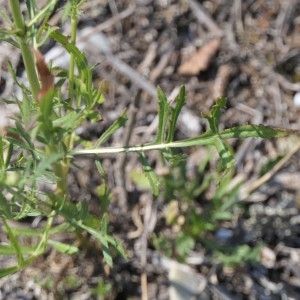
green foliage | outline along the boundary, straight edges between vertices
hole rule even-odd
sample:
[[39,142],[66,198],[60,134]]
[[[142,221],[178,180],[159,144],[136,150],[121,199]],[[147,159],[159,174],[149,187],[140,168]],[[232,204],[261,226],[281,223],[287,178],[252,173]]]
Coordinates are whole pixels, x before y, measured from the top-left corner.
[[[210,147],[207,147],[207,151],[203,151],[204,155],[200,163],[195,170],[193,175],[188,175],[188,169],[186,161],[181,161],[179,164],[171,166],[169,173],[162,178],[161,183],[165,201],[169,201],[165,209],[164,214],[165,220],[168,226],[172,228],[174,232],[165,234],[164,232],[154,237],[152,241],[155,248],[169,256],[181,261],[185,259],[191,250],[195,247],[196,243],[200,243],[204,245],[208,248],[213,245],[212,250],[217,249],[222,246],[215,243],[212,235],[219,227],[222,221],[232,220],[239,209],[237,201],[237,194],[239,189],[239,185],[231,186],[233,174],[232,170],[220,175],[218,171],[212,172],[207,172],[211,160],[213,155]],[[218,183],[218,187],[212,196],[207,196],[209,190]]]
[[[70,20],[72,30],[70,39],[62,34],[59,29],[47,23],[57,1],[49,1],[40,11],[36,6],[36,1],[26,1],[27,11],[21,14],[20,1],[9,0],[12,20],[1,10],[1,14],[11,28],[0,30],[0,39],[20,49],[29,83],[29,88],[18,82],[15,70],[8,64],[12,78],[22,91],[22,99],[8,99],[6,104],[17,103],[20,111],[15,117],[15,125],[7,129],[7,133],[0,136],[0,217],[2,221],[2,227],[7,236],[7,243],[0,245],[0,255],[16,255],[16,265],[0,269],[0,277],[6,276],[25,267],[51,247],[63,253],[73,254],[79,251],[75,246],[56,241],[54,236],[62,232],[79,237],[84,233],[89,233],[99,242],[104,260],[110,267],[113,263],[111,248],[116,249],[119,255],[126,257],[126,253],[121,243],[108,232],[108,218],[106,212],[111,197],[105,177],[105,173],[98,156],[106,153],[115,154],[125,152],[133,152],[137,153],[153,194],[156,198],[162,195],[178,202],[179,212],[168,219],[171,225],[182,217],[186,220],[181,225],[184,233],[177,236],[172,248],[181,259],[194,247],[196,234],[205,237],[205,233],[215,229],[217,221],[231,219],[235,200],[236,190],[228,190],[234,159],[234,155],[226,140],[232,138],[244,138],[253,137],[266,138],[287,136],[290,132],[261,125],[248,125],[225,129],[220,131],[218,126],[221,114],[226,104],[226,99],[220,98],[206,117],[210,129],[201,135],[186,140],[174,141],[177,120],[185,101],[185,87],[181,87],[174,108],[168,101],[163,91],[158,87],[158,126],[155,140],[146,144],[127,147],[100,147],[117,130],[125,124],[127,118],[125,112],[108,128],[89,150],[85,148],[86,143],[76,136],[75,131],[87,118],[95,122],[101,121],[101,116],[96,113],[95,106],[103,102],[104,98],[99,89],[95,88],[92,80],[93,68],[89,66],[85,54],[78,49],[75,42],[76,38],[78,15],[82,1],[74,0],[68,2],[64,8],[64,21]],[[97,169],[105,181],[97,190],[101,203],[101,219],[89,213],[87,202],[83,200],[75,205],[69,198],[67,178],[71,164],[77,156],[94,155]],[[43,86],[43,75],[37,73],[34,61],[32,47],[40,46],[50,38],[65,48],[70,55],[70,66],[68,70],[57,70],[59,80],[57,84],[41,95],[41,85],[38,79],[39,74]],[[214,147],[220,156],[225,172],[221,177],[217,171],[213,174],[206,174],[205,169],[210,157],[204,159],[198,170],[200,177],[190,180],[185,173],[185,161],[182,154],[175,154],[173,150],[194,146]],[[148,162],[146,151],[158,150],[173,168],[168,178],[160,178],[156,175]],[[197,202],[212,182],[219,182],[219,188],[205,213],[198,213]],[[44,220],[38,229],[26,228],[16,225],[18,220],[39,215]],[[101,294],[111,288],[100,283],[96,294]],[[159,235],[154,242],[159,249],[163,243],[164,238]],[[23,245],[22,240],[24,236],[32,238],[31,246]],[[68,92],[64,94],[61,89],[63,83],[68,84]],[[77,284],[70,278],[70,285]],[[57,224],[58,217],[64,221]]]
[[[1,270],[0,277],[13,273],[29,264],[35,257],[41,255],[50,246],[63,253],[72,254],[78,252],[78,248],[55,240],[50,238],[61,232],[72,234],[78,234],[83,231],[88,232],[99,240],[106,264],[113,265],[109,247],[113,246],[122,256],[127,257],[121,243],[107,233],[107,217],[104,210],[102,221],[90,214],[85,201],[73,205],[68,198],[67,176],[72,158],[69,154],[73,149],[75,140],[79,141],[75,134],[75,130],[88,118],[96,122],[101,119],[101,115],[96,115],[94,107],[105,100],[102,95],[93,85],[92,78],[93,69],[88,64],[85,55],[56,28],[52,28],[46,23],[57,1],[50,1],[42,10],[38,11],[34,1],[27,1],[27,13],[20,19],[19,1],[11,1],[10,3],[18,36],[14,35],[13,30],[1,30],[1,37],[21,49],[23,59],[28,62],[26,70],[30,83],[29,89],[18,82],[14,71],[10,64],[10,71],[15,82],[23,90],[23,99],[14,99],[19,107],[19,114],[15,116],[15,126],[7,129],[8,134],[0,137],[0,167],[1,173],[0,214],[9,242],[5,245],[1,245],[0,254],[5,255],[16,255],[18,265]],[[78,70],[78,75],[74,75],[73,70],[61,71],[59,74],[64,82],[69,79],[70,90],[68,95],[62,95],[59,89],[61,85],[43,95],[41,99],[37,100],[39,85],[30,44],[39,44],[50,37],[63,46],[70,54]],[[41,216],[46,219],[44,227],[38,230],[29,228],[23,231],[21,227],[12,227],[9,221],[33,216]],[[123,114],[103,135],[96,144],[99,145],[124,124],[127,115]],[[74,19],[80,7],[80,2],[72,1],[72,6],[67,8],[71,11],[72,28],[77,31],[77,25]],[[31,237],[34,242],[30,247],[24,247],[21,242],[23,236]],[[64,218],[63,226],[52,226],[58,215]],[[99,196],[108,195],[107,191],[102,189]],[[40,21],[43,25],[37,30]],[[41,185],[47,187],[41,189]]]
[[275,158],[273,159],[269,159],[265,164],[264,163],[260,169],[260,172],[259,172],[262,177],[265,174],[275,166],[283,157],[283,155],[279,155]]
[[106,299],[106,297],[112,289],[112,288],[111,284],[105,282],[101,280],[100,280],[96,288],[92,289],[92,294],[96,296],[100,299]]
[[253,263],[257,262],[259,259],[261,247],[260,245],[253,248],[252,248],[247,245],[241,245],[241,246],[235,248],[235,249],[231,248],[221,251],[220,250],[216,252],[215,257],[216,259],[226,266],[231,267],[235,267],[240,265],[243,264],[252,262]]

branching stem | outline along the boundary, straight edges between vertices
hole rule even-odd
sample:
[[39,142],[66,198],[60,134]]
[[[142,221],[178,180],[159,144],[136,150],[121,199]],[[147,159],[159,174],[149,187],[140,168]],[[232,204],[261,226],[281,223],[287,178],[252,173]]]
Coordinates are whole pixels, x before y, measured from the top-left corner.
[[20,5],[20,1],[14,0],[9,0],[11,10],[17,33],[19,46],[21,50],[23,60],[31,90],[35,98],[37,96],[40,89],[40,86],[35,66],[32,49],[28,43],[26,35],[27,28],[25,24],[23,16],[21,12]]

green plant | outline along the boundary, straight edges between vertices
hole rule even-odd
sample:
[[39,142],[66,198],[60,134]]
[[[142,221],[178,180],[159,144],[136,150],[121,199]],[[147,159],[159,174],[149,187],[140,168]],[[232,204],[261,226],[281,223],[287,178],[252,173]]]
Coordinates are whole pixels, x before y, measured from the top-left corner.
[[[211,250],[217,250],[221,251],[224,245],[214,242],[213,233],[219,229],[222,222],[230,221],[235,219],[239,212],[240,208],[237,202],[237,196],[239,188],[239,184],[232,186],[233,173],[231,169],[225,174],[220,174],[219,169],[212,172],[208,165],[213,158],[211,147],[207,147],[206,151],[202,151],[203,158],[192,176],[188,177],[188,169],[186,161],[182,161],[178,164],[170,167],[169,173],[163,177],[162,183],[164,193],[163,197],[164,201],[168,201],[164,213],[166,224],[173,229],[172,233],[163,231],[152,237],[152,241],[155,248],[167,255],[183,262],[187,256],[197,243],[201,243]],[[218,188],[214,191],[209,191],[215,184],[219,181]]]
[[[93,86],[92,78],[93,68],[89,66],[84,53],[76,47],[76,38],[78,15],[81,4],[85,1],[71,0],[64,7],[64,15],[70,17],[72,31],[70,39],[63,35],[58,28],[50,26],[47,22],[57,2],[53,0],[39,11],[34,0],[26,1],[27,13],[21,14],[20,1],[9,0],[13,20],[9,29],[0,29],[0,38],[20,49],[29,83],[29,88],[18,81],[15,70],[8,64],[12,77],[22,92],[22,100],[13,95],[11,99],[6,99],[7,104],[16,103],[19,107],[19,113],[14,117],[15,125],[7,129],[6,133],[0,136],[0,216],[8,240],[0,245],[0,255],[15,255],[17,260],[16,265],[0,269],[0,277],[8,275],[25,267],[37,257],[44,253],[49,245],[59,251],[72,254],[79,250],[76,246],[55,241],[54,236],[61,232],[67,232],[81,239],[82,233],[87,232],[99,241],[105,262],[109,265],[113,263],[110,247],[116,248],[120,254],[126,257],[125,251],[121,243],[107,232],[108,219],[105,210],[110,197],[105,180],[98,192],[106,199],[102,206],[102,219],[98,218],[89,213],[87,203],[83,201],[77,204],[72,203],[68,196],[67,176],[71,165],[78,156],[94,155],[97,169],[104,178],[105,172],[98,157],[104,154],[116,154],[124,152],[137,152],[145,173],[149,181],[154,197],[160,194],[160,181],[148,163],[145,152],[152,150],[160,151],[164,158],[172,164],[181,161],[182,157],[173,153],[173,149],[196,146],[214,146],[219,154],[225,170],[229,170],[233,166],[234,158],[232,151],[225,140],[232,138],[244,138],[253,137],[266,138],[286,136],[290,132],[261,125],[248,125],[231,128],[220,131],[218,125],[222,110],[226,104],[226,99],[219,98],[209,114],[205,116],[209,124],[210,129],[202,135],[189,139],[178,141],[173,140],[178,117],[185,102],[185,88],[181,87],[175,106],[171,106],[162,90],[158,87],[159,122],[155,140],[146,144],[126,147],[105,147],[101,146],[113,133],[125,124],[127,118],[125,112],[107,129],[91,148],[87,149],[86,144],[75,134],[75,130],[87,119],[97,123],[102,117],[96,113],[95,106],[102,103],[104,99],[100,91]],[[57,69],[49,70],[39,52],[35,51],[36,69],[32,48],[37,49],[49,39],[53,39],[70,53],[70,65],[68,70]],[[13,221],[39,216],[45,221],[40,229],[25,228],[13,225]],[[32,237],[32,243],[25,248],[21,241],[23,236]],[[58,216],[62,217],[65,222],[55,223]],[[55,71],[58,81],[54,86],[53,75]],[[62,91],[65,83],[68,87],[67,92]],[[2,12],[6,20],[10,18]]]
[[112,288],[111,284],[107,283],[104,281],[100,280],[95,288],[92,289],[92,294],[96,296],[100,299],[109,299],[109,297],[108,296],[112,289]]
[[233,248],[221,249],[217,251],[216,250],[215,256],[216,260],[220,261],[223,264],[228,267],[236,267],[242,264],[248,263],[251,262],[253,263],[258,262],[260,256],[261,246],[261,245],[255,246],[257,247],[252,248],[247,245],[241,245],[241,246]]

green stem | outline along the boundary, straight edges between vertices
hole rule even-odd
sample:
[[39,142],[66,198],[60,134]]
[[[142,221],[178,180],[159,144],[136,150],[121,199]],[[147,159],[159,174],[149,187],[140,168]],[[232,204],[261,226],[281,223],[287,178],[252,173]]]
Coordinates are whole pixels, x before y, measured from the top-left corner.
[[20,6],[20,2],[15,0],[9,0],[11,10],[14,22],[17,30],[18,38],[18,42],[20,47],[25,68],[32,93],[36,97],[40,89],[40,86],[36,70],[35,65],[34,59],[32,54],[32,50],[27,41],[26,34],[26,27],[23,16],[21,12]]
[[49,233],[53,223],[54,219],[54,218],[56,215],[56,211],[54,210],[52,210],[47,220],[46,225],[43,231],[43,234],[40,241],[32,255],[32,257],[38,256],[45,252],[45,250],[46,250],[49,237]]
[[[72,1],[71,21],[71,39],[70,43],[74,45],[76,44],[77,25],[78,21],[77,10],[77,1],[75,0]],[[75,57],[74,53],[71,52],[70,58],[69,77],[69,98],[71,98],[72,100],[74,93],[74,84],[73,86],[74,81],[75,61]]]
[[113,154],[125,152],[136,152],[154,150],[162,150],[170,148],[180,148],[196,146],[207,145],[213,145],[217,146],[221,140],[225,140],[235,138],[264,138],[283,137],[296,134],[297,132],[290,130],[278,128],[274,128],[266,126],[260,125],[243,125],[223,130],[217,133],[209,131],[201,135],[196,137],[183,140],[166,143],[160,143],[154,142],[146,144],[134,146],[126,147],[112,147],[100,148],[77,150],[71,151],[70,154],[71,156],[96,154]]
[[[57,179],[56,182],[57,185],[55,194],[63,198],[67,194],[68,190],[67,177],[69,170],[69,162],[68,158],[64,158],[64,159],[58,161],[54,163],[53,162],[52,168],[53,166],[53,171]],[[53,145],[48,145],[46,148],[46,153],[50,155],[54,153],[56,153],[60,151],[59,147],[56,145],[51,144]]]
[[67,195],[68,187],[67,181],[67,177],[69,169],[69,164],[68,159],[64,159],[64,160],[58,162],[54,164],[53,168],[54,170],[54,172],[57,178],[57,184],[56,195],[63,197]]
[[155,150],[162,150],[170,148],[179,148],[195,146],[204,145],[210,145],[216,143],[216,136],[210,136],[209,138],[201,139],[203,138],[186,140],[176,142],[164,143],[156,144],[158,143],[152,143],[134,146],[126,147],[107,147],[103,148],[91,149],[76,150],[71,152],[70,154],[75,156],[79,155],[104,154],[113,154],[127,152],[125,153],[132,152],[137,152]]

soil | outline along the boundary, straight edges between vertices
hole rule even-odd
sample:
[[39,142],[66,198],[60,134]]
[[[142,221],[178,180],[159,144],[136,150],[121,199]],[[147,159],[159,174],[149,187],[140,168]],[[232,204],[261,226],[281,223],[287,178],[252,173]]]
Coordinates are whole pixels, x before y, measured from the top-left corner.
[[[183,171],[164,165],[156,152],[147,153],[150,163],[169,186],[154,200],[149,190],[136,179],[142,169],[136,155],[107,156],[101,159],[113,195],[108,210],[110,233],[121,240],[128,254],[127,260],[115,255],[112,269],[105,265],[99,245],[88,235],[80,242],[68,236],[61,238],[77,245],[81,250],[79,254],[67,256],[50,249],[29,267],[16,274],[0,279],[0,299],[193,299],[296,299],[300,299],[300,195],[299,190],[300,170],[299,137],[266,140],[250,139],[229,141],[236,154],[235,171],[230,184],[242,182],[239,192],[231,194],[237,203],[229,219],[219,220],[212,231],[199,231],[193,235],[194,243],[186,255],[180,256],[178,238],[188,222],[186,217],[194,215],[204,219],[218,190],[215,180],[211,180],[206,189],[196,195],[184,194],[182,190],[192,183],[200,188],[205,177],[198,171],[210,150],[205,148],[179,149],[186,157]],[[85,53],[91,65],[95,65],[95,84],[105,86],[106,101],[99,109],[103,117],[101,124],[84,123],[77,132],[83,139],[95,141],[110,124],[127,108],[129,118],[133,123],[118,131],[104,146],[141,144],[153,140],[156,132],[158,106],[155,87],[160,86],[171,101],[175,99],[181,85],[186,86],[186,104],[180,117],[175,139],[192,137],[206,131],[208,123],[201,117],[209,111],[217,98],[223,96],[229,100],[222,115],[220,127],[225,128],[245,124],[261,124],[299,131],[300,63],[300,3],[296,0],[199,1],[195,0],[88,0],[83,4],[78,25],[78,45]],[[100,207],[97,190],[102,180],[91,158],[79,158],[69,175],[70,197],[73,202],[88,201],[90,211],[98,216]],[[11,46],[1,40],[0,45],[0,98],[5,99],[17,92],[6,66],[9,59],[21,78],[23,72],[20,54]],[[54,66],[67,67],[68,59],[60,46],[50,41],[41,50],[46,60]],[[60,28],[67,36],[70,32],[70,24],[60,22],[65,1],[61,1],[48,23]],[[13,114],[15,110],[1,103],[1,130],[11,122],[6,116]],[[203,170],[208,174],[213,173],[218,164],[218,158],[216,154]],[[240,261],[238,265],[225,264],[221,257],[229,253]],[[259,251],[258,260],[252,260],[240,251]],[[174,212],[177,222],[168,225],[168,215]],[[181,183],[180,178],[170,172],[183,172],[185,181]],[[287,158],[279,168],[271,169],[283,157]],[[220,202],[231,199],[228,192]],[[166,237],[158,247],[160,236]],[[1,7],[5,8],[6,2],[1,0]],[[130,131],[130,139],[125,138]],[[264,171],[269,177],[263,177]]]

